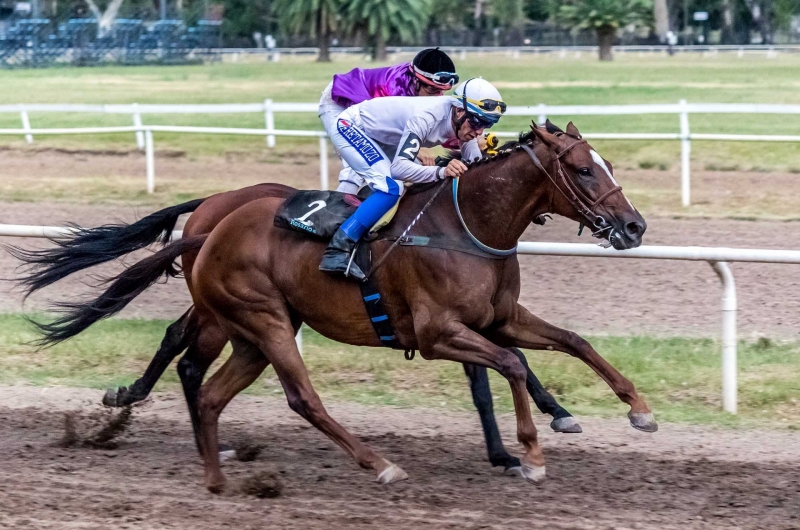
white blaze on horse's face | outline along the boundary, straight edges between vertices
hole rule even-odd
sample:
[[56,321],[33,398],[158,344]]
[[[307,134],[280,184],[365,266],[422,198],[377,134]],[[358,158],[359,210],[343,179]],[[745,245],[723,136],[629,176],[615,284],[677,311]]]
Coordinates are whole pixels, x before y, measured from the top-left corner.
[[[595,163],[601,167],[610,179],[614,185],[614,186],[618,186],[618,184],[607,165],[605,161],[597,152],[592,149],[590,152],[592,158]],[[626,200],[631,207],[631,208],[635,209],[635,208],[627,197],[625,197]]]
[[618,185],[607,165],[604,159],[594,150],[590,150],[591,156],[594,162],[602,168],[611,180],[616,187]]

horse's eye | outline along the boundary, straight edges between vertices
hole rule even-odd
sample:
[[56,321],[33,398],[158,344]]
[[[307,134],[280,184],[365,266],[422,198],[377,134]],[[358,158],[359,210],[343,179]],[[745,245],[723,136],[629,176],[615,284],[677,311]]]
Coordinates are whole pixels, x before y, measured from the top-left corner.
[[579,175],[583,176],[584,177],[590,177],[592,174],[590,168],[586,167],[583,167],[578,170]]

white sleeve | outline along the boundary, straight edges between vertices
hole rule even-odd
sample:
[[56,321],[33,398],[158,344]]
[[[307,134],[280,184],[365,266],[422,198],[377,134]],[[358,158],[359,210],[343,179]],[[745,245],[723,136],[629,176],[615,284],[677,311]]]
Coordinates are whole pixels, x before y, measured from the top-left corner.
[[430,124],[421,117],[414,117],[407,123],[400,140],[399,146],[391,166],[391,174],[392,178],[403,181],[415,183],[428,182],[438,180],[440,174],[443,174],[438,166],[423,166],[416,162],[416,158],[424,140],[430,133]]
[[465,143],[461,146],[462,161],[467,162],[471,162],[476,158],[480,158],[483,156],[478,145],[477,138]]

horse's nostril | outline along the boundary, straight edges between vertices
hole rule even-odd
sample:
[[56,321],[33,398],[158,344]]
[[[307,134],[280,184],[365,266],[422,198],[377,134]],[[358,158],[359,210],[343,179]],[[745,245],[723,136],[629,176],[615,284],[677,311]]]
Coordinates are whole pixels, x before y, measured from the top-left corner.
[[636,222],[630,222],[625,225],[625,231],[627,236],[634,238],[642,235],[646,227],[642,223]]

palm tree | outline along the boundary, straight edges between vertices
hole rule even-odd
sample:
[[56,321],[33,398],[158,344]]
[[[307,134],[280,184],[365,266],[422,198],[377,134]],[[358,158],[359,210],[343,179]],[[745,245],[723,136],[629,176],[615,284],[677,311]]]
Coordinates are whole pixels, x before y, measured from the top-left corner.
[[420,37],[428,23],[431,5],[429,0],[346,0],[346,8],[345,15],[348,26],[353,30],[364,30],[367,36],[371,38],[375,46],[373,58],[379,61],[385,60],[387,56],[386,49],[386,43],[391,35],[398,35],[403,42],[408,42]]
[[330,62],[330,41],[331,33],[336,27],[338,15],[343,6],[342,0],[274,0],[274,10],[278,15],[281,24],[287,32],[297,34],[309,34],[316,38],[319,51],[317,62]]
[[557,9],[555,13],[557,20],[574,29],[594,29],[597,34],[600,60],[613,60],[612,47],[618,28],[633,24],[649,23],[653,14],[653,0],[565,0]]

